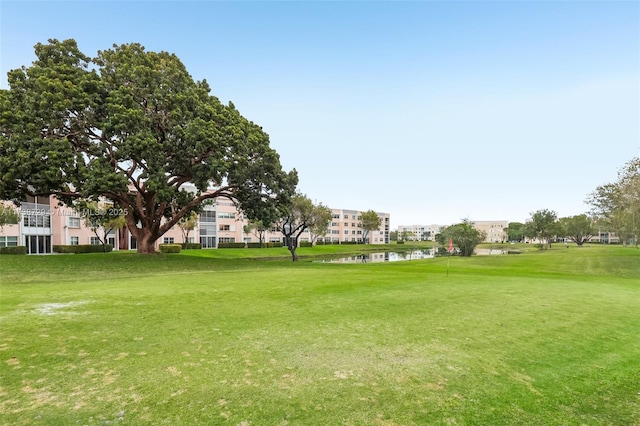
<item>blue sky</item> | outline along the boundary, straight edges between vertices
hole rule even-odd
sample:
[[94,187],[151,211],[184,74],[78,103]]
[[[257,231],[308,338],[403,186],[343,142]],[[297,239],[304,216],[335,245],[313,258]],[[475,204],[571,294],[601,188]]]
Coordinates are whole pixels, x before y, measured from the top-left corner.
[[525,221],[534,210],[551,209],[563,217],[588,211],[583,199],[597,186],[615,180],[617,169],[640,152],[640,3],[635,1],[462,1],[366,2],[66,1],[0,1],[0,88],[7,88],[6,72],[34,61],[33,46],[50,38],[74,38],[88,56],[119,43],[139,42],[149,50],[177,53],[195,79],[206,79],[222,102],[232,101],[245,116],[264,127],[285,168],[299,170],[299,190],[329,207],[390,212],[393,226],[417,224],[450,224],[464,219]]

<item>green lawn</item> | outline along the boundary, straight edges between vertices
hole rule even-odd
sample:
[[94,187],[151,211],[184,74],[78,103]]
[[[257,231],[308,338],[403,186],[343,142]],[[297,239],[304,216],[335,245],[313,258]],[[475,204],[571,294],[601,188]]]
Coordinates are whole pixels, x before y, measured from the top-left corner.
[[[129,253],[46,256],[0,256],[0,423],[38,425],[168,424],[196,425],[640,425],[640,249],[594,246],[582,248],[560,246],[546,251],[528,250],[524,254],[450,259],[442,258],[406,262],[359,264],[316,263],[307,258],[295,264],[289,261],[286,249],[194,250],[175,255],[141,256]],[[301,255],[334,254],[346,248],[320,247],[299,250]]]

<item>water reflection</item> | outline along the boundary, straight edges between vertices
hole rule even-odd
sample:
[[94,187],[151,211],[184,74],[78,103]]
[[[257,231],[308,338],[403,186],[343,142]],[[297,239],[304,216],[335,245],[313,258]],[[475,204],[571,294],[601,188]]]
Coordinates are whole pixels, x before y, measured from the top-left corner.
[[382,252],[362,254],[346,257],[334,259],[321,260],[318,262],[335,263],[376,263],[383,262],[406,261],[433,258],[436,256],[436,249],[422,249],[420,250],[416,250],[400,252]]

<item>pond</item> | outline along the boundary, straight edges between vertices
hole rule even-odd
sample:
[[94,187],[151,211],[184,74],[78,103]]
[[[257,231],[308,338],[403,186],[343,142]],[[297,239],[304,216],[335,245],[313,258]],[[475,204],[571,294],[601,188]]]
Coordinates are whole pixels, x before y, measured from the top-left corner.
[[423,249],[419,250],[416,250],[400,252],[384,252],[368,253],[333,259],[318,260],[318,262],[331,263],[374,263],[383,262],[406,261],[430,258],[434,258],[436,254],[436,249]]

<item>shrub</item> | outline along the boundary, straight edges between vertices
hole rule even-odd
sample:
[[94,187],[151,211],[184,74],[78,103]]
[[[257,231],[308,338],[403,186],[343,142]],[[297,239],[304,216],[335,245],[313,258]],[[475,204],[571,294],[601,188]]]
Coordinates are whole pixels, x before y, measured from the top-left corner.
[[218,248],[245,248],[245,243],[243,242],[237,242],[233,243],[218,243]]
[[106,246],[100,245],[54,245],[52,250],[56,253],[70,253],[74,254],[93,253],[110,252],[113,250],[113,246],[109,244],[105,245]]
[[182,246],[181,244],[159,244],[159,249],[161,253],[180,253]]
[[25,246],[10,246],[8,247],[0,247],[0,254],[9,254],[26,255],[27,251]]
[[247,247],[250,248],[256,248],[269,247],[269,243],[249,242],[251,243],[247,243]]
[[300,243],[300,247],[313,247],[313,246],[312,242],[307,241],[303,241],[301,242]]
[[398,242],[397,240],[397,244],[404,244],[404,241],[399,240]]
[[181,245],[182,249],[201,249],[201,244],[199,243],[182,243]]

